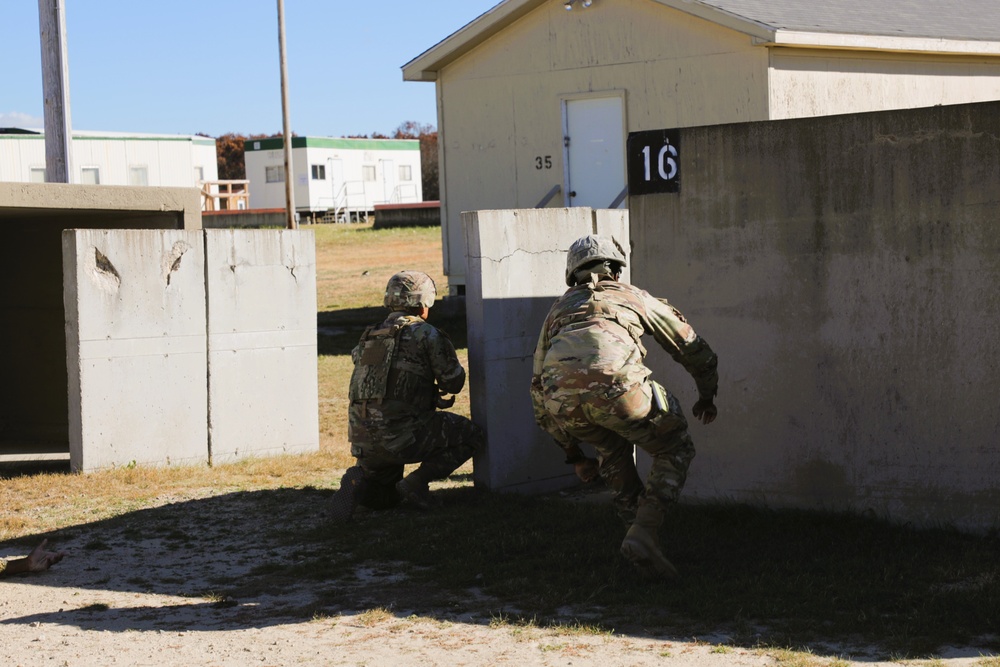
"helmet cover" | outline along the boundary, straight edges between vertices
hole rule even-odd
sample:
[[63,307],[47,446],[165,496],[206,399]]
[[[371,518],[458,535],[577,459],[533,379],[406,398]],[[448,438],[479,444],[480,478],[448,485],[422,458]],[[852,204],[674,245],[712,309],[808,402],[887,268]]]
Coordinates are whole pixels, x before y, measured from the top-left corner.
[[433,306],[436,296],[436,287],[432,278],[425,273],[419,271],[407,270],[395,274],[390,278],[387,284],[384,297],[384,306],[392,310],[398,310]]
[[577,270],[586,265],[599,260],[609,261],[619,264],[622,269],[627,265],[624,250],[615,238],[595,235],[589,235],[578,239],[571,245],[568,252],[565,278],[568,286],[572,286],[576,284],[574,275]]

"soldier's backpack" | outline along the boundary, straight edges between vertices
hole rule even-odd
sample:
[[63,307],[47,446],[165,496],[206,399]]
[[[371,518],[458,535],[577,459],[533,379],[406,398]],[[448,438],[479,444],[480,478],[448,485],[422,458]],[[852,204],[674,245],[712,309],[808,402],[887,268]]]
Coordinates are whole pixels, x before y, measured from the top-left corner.
[[387,394],[389,378],[403,325],[398,323],[391,326],[377,329],[373,326],[369,326],[362,335],[359,344],[361,348],[360,357],[353,370],[349,391],[349,400],[354,401],[381,401]]

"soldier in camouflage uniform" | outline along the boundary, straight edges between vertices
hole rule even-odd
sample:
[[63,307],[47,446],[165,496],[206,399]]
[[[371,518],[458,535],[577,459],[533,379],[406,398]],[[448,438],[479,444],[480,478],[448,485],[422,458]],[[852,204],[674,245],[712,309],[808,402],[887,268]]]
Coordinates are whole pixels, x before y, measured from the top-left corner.
[[[589,235],[572,243],[567,260],[566,281],[570,288],[553,305],[545,321],[534,355],[531,394],[536,420],[564,450],[578,477],[587,482],[599,475],[611,486],[617,511],[630,526],[621,547],[622,554],[645,573],[670,578],[678,576],[676,570],[659,549],[657,533],[668,507],[677,501],[695,452],[678,400],[650,377],[651,372],[643,363],[646,351],[640,339],[646,332],[694,377],[700,396],[691,412],[706,425],[718,415],[714,402],[718,384],[717,357],[705,340],[698,336],[677,309],[643,290],[618,281],[627,259],[615,239]],[[636,444],[651,455],[653,463],[645,486],[637,474],[633,457]],[[580,442],[594,446],[599,460],[587,459],[580,448]]]
[[[402,497],[424,510],[432,506],[428,482],[444,478],[467,461],[484,441],[483,430],[464,417],[438,409],[452,406],[455,395],[465,386],[465,372],[447,335],[425,321],[437,295],[433,279],[420,271],[403,271],[389,278],[383,304],[391,311],[384,322],[367,328],[351,354],[355,365],[349,388],[349,437],[357,464],[347,470],[334,497],[332,515],[334,521],[347,521],[358,503],[378,510],[396,505]],[[404,464],[421,464],[404,478]]]

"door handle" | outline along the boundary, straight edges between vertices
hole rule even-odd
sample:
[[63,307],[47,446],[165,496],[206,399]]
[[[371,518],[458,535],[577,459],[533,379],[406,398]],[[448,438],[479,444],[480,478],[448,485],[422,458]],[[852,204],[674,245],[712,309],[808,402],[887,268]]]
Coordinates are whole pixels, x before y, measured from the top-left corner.
[[577,195],[576,191],[570,191],[569,193],[569,197],[576,197]]

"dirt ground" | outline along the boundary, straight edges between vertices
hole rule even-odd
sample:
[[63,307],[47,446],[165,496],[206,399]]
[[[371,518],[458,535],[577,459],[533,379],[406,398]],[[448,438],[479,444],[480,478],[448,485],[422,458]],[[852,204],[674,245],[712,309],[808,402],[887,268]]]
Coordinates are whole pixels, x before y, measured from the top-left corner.
[[[216,526],[233,525],[258,511],[258,525],[283,519],[263,516],[252,499],[225,501],[206,498],[169,504],[170,532],[154,531],[158,515],[147,513],[132,520],[97,522],[58,534],[56,546],[70,555],[46,573],[0,579],[0,666],[149,665],[159,667],[187,665],[226,667],[305,665],[426,665],[471,666],[516,665],[628,667],[663,665],[710,667],[808,667],[862,662],[874,666],[887,665],[855,647],[818,647],[809,653],[728,646],[726,636],[676,637],[634,632],[598,633],[574,626],[571,618],[560,630],[507,622],[495,616],[496,602],[471,589],[461,611],[440,608],[430,613],[382,606],[386,591],[403,583],[390,565],[362,567],[325,586],[339,588],[341,603],[312,614],[319,593],[314,584],[297,584],[266,593],[250,593],[235,600],[213,592],[222,580],[231,589],[262,563],[294,563],[296,548],[253,539],[253,531],[220,529],[208,535],[192,533],[210,517]],[[952,667],[994,666],[973,649],[951,651],[923,664]],[[26,545],[6,543],[0,555],[16,556]]]

